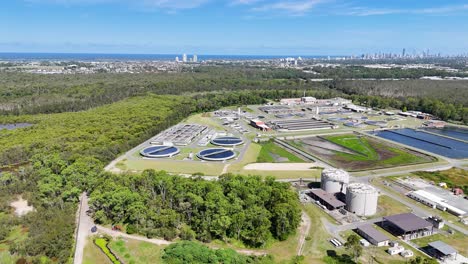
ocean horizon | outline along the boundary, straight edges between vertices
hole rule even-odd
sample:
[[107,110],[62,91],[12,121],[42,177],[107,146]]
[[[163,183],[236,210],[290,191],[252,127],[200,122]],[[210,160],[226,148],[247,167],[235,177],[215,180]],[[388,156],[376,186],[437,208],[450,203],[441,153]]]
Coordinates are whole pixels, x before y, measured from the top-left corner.
[[[115,53],[52,53],[30,52],[0,52],[0,60],[12,61],[17,60],[33,61],[36,60],[54,60],[59,61],[63,60],[94,61],[98,60],[119,61],[128,61],[132,60],[139,61],[174,61],[177,55],[181,61],[183,54],[137,54]],[[278,59],[292,57],[296,58],[301,57],[307,59],[311,59],[315,58],[317,59],[342,57],[346,56],[330,55],[260,55],[221,55],[197,54],[198,60],[245,60]],[[187,54],[188,58],[192,58],[193,54]]]

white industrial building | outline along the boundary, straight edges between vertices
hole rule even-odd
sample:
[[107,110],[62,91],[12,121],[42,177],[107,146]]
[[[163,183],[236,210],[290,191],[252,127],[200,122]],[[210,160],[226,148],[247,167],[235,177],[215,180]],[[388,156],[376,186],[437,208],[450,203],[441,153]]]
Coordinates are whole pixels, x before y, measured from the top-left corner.
[[458,208],[447,203],[447,201],[443,199],[438,196],[428,192],[424,190],[417,190],[409,193],[406,195],[409,197],[430,207],[440,209],[440,210],[449,212],[457,216],[463,216],[467,213],[466,212]]
[[346,206],[348,211],[360,216],[370,216],[376,214],[377,210],[378,196],[378,191],[373,187],[367,184],[359,183],[352,183],[348,185],[346,195]]

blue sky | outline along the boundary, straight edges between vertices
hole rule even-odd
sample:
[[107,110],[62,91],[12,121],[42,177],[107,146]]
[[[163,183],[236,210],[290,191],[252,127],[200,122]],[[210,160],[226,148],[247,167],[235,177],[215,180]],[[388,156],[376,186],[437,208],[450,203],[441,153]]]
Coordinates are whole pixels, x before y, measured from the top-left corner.
[[0,3],[0,52],[65,52],[178,54],[182,53],[215,54],[298,55],[355,55],[367,52],[401,52],[403,47],[409,52],[427,50],[447,54],[468,53],[468,0],[276,0],[5,0]]

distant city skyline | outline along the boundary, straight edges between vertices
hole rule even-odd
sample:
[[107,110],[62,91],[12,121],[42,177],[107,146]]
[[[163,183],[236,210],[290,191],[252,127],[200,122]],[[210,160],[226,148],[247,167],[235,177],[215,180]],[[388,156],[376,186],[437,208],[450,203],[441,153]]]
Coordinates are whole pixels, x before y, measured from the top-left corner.
[[279,55],[337,55],[356,56],[381,52],[399,54],[405,49],[406,54],[422,53],[428,49],[435,54],[440,53],[444,55],[468,53],[468,2],[464,0],[453,0],[449,3],[437,0],[415,1],[400,0],[388,1],[355,0],[196,0],[13,0],[1,4],[0,13],[0,52],[100,53],[149,54],[184,54]]

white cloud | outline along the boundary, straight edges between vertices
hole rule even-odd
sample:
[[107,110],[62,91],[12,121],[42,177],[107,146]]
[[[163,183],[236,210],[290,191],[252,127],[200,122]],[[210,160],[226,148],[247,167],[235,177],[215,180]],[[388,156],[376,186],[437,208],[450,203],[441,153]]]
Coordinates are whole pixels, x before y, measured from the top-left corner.
[[34,3],[38,4],[43,3],[50,4],[73,5],[82,5],[105,4],[125,4],[135,6],[139,6],[151,8],[166,9],[172,10],[183,9],[189,9],[196,8],[210,1],[211,0],[22,0],[29,3]]
[[231,5],[251,5],[262,1],[264,0],[233,0],[231,3]]
[[264,12],[283,12],[290,15],[303,15],[313,8],[318,4],[319,4],[325,1],[321,0],[303,0],[301,1],[282,1],[266,4],[252,8],[251,11]]
[[353,7],[346,10],[339,11],[337,14],[341,15],[360,16],[370,16],[381,15],[404,14],[448,14],[468,10],[468,4],[463,5],[453,6],[447,6],[427,8],[411,9],[388,9],[384,8],[378,9],[379,8],[357,7]]
[[144,0],[144,5],[158,8],[179,9],[190,9],[199,7],[204,4],[205,4],[211,0]]

